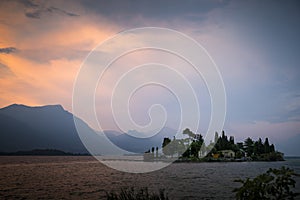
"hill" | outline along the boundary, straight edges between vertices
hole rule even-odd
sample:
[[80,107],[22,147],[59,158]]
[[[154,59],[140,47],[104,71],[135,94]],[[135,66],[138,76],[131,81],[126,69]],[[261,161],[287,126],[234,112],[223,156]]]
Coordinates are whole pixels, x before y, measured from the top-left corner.
[[[80,139],[75,126],[73,118],[73,114],[63,109],[62,105],[50,105],[34,107],[24,105],[14,104],[1,109],[0,110],[0,125],[1,129],[0,136],[0,152],[6,152],[29,151],[36,149],[55,149],[76,154],[87,154],[88,152],[86,148]],[[124,133],[122,133],[115,131],[104,131],[104,133],[111,142],[125,151],[136,153],[142,153],[154,146],[161,147],[161,142],[164,137],[172,137],[172,133],[176,133],[173,129],[165,128],[156,135],[150,138],[137,138]],[[98,154],[108,154],[113,152],[112,147],[108,145],[102,132],[96,132],[80,119],[76,118],[80,125],[80,129],[84,130],[85,137],[89,147],[94,148],[94,152]]]
[[[63,107],[59,105],[52,105],[36,107],[29,107],[29,106],[13,104],[7,107],[0,109],[0,125],[1,129],[0,138],[0,151],[3,152],[28,151],[35,149],[58,149],[66,152],[79,153],[88,153],[88,152],[82,143],[77,133],[74,123],[72,114],[63,109]],[[89,134],[94,134],[94,132],[86,123],[82,122]]]

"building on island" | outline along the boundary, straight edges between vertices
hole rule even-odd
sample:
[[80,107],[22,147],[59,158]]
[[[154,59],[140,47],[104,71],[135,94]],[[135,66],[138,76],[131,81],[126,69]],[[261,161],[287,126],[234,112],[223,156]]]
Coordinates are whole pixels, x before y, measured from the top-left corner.
[[231,150],[223,150],[221,151],[220,151],[222,155],[226,158],[235,158],[235,152]]

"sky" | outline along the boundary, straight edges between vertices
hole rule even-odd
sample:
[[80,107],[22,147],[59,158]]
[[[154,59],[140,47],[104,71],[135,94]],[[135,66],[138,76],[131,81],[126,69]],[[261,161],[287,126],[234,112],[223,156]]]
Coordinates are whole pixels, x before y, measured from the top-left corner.
[[[298,144],[300,140],[300,56],[300,3],[296,1],[226,1],[221,0],[199,1],[190,0],[184,1],[126,1],[29,1],[5,1],[0,1],[0,108],[14,103],[30,105],[31,106],[53,104],[59,104],[72,113],[72,95],[74,83],[81,66],[88,53],[104,41],[118,33],[129,29],[141,27],[158,27],[172,29],[183,33],[194,39],[205,48],[219,68],[226,89],[227,109],[224,127],[226,132],[240,140],[250,137],[255,139],[268,137],[270,141],[278,145],[287,155],[300,155]],[[179,64],[197,90],[197,97],[207,99],[200,102],[201,118],[200,131],[205,131],[210,117],[209,95],[202,79],[193,78],[193,74],[185,63],[163,52],[140,51],[119,60],[106,76],[107,83],[112,80],[117,80],[120,69],[130,69],[130,64],[135,65],[153,60],[163,60],[171,65]],[[147,111],[151,105],[158,103],[164,106],[168,116],[167,126],[175,127],[180,117],[178,103],[173,95],[163,88],[151,85],[136,93],[129,104],[133,119],[139,124],[148,124],[149,118]],[[116,129],[109,113],[109,99],[113,85],[99,85],[96,102],[97,112],[103,123],[104,129]],[[143,75],[136,75],[142,79]]]

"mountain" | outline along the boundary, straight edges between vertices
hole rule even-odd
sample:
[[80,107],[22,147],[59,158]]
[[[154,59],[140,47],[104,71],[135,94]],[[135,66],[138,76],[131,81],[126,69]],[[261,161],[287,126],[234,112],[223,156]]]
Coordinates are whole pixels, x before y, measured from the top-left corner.
[[[57,149],[65,152],[86,154],[88,151],[80,139],[76,129],[73,117],[73,114],[63,109],[62,105],[52,105],[33,107],[22,105],[14,104],[7,107],[0,109],[0,152],[30,151],[34,149]],[[131,152],[136,153],[142,153],[153,147],[161,147],[162,142],[164,137],[172,138],[176,131],[168,128],[164,128],[155,136],[148,138],[137,138],[121,132],[110,130],[104,131],[104,134],[100,132],[95,131],[79,118],[75,118],[77,123],[77,127],[84,133],[83,138],[91,151],[95,154],[113,155],[114,153],[122,154]]]
[[[7,107],[0,109],[0,125],[1,129],[0,138],[0,151],[5,152],[21,151],[26,151],[34,149],[58,149],[66,152],[81,153],[88,153],[88,152],[82,143],[77,133],[74,123],[72,114],[64,110],[62,106],[58,105],[54,105],[35,107],[29,107],[29,106],[13,104]],[[93,134],[94,131],[83,123],[90,135]]]

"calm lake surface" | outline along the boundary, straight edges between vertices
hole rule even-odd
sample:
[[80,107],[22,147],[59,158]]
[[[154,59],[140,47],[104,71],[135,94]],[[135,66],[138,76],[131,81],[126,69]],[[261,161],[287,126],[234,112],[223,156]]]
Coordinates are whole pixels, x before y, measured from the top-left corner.
[[[170,199],[232,199],[235,197],[231,190],[241,185],[232,181],[240,178],[253,177],[264,172],[269,168],[278,168],[282,166],[286,166],[295,170],[295,172],[300,173],[300,159],[288,159],[283,162],[251,162],[207,163],[175,163],[161,170],[155,172],[140,174],[134,174],[117,171],[109,168],[95,160],[93,157],[85,156],[61,156],[57,157],[49,156],[2,156],[0,159],[0,199],[87,199],[105,199],[106,195],[105,191],[118,191],[122,188],[127,187],[133,187],[137,188],[148,187],[151,192],[158,192],[159,188],[164,188]],[[297,184],[295,191],[300,192],[300,178],[296,177]]]

